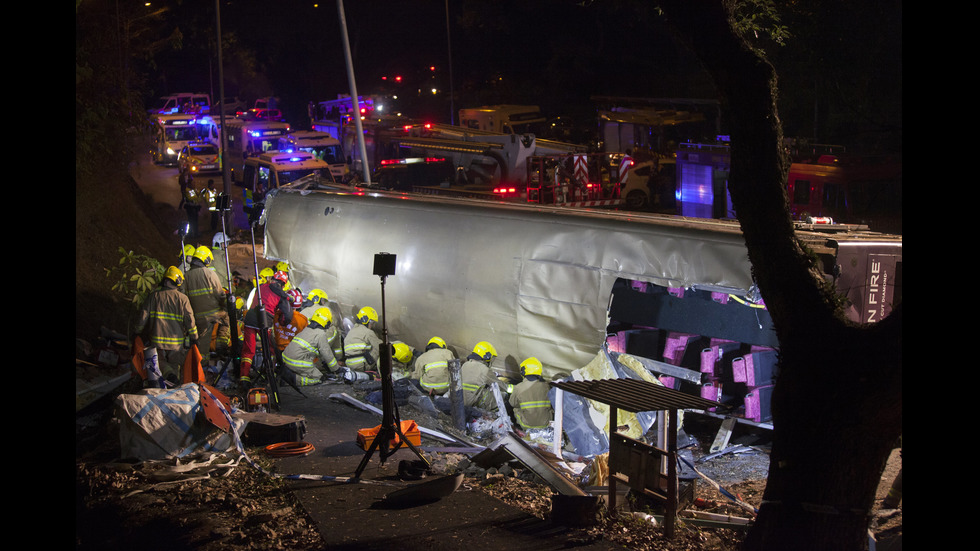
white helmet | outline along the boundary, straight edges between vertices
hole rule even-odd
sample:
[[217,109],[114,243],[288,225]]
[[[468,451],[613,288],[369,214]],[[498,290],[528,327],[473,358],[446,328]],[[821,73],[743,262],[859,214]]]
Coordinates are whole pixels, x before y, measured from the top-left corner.
[[212,248],[216,248],[223,247],[228,241],[228,239],[223,232],[218,232],[213,236]]

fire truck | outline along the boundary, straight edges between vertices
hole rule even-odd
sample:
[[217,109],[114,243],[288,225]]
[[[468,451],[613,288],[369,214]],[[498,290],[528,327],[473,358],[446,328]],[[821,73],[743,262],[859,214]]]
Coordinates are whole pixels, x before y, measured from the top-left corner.
[[823,219],[852,224],[864,224],[877,231],[901,233],[902,205],[902,164],[900,158],[884,156],[851,156],[826,154],[820,156],[814,163],[792,163],[788,176],[787,189],[792,215],[797,219]]
[[459,111],[460,126],[473,130],[479,130],[507,134],[525,134],[532,133],[537,135],[541,134],[541,125],[547,121],[542,115],[538,106],[528,105],[495,105],[476,108],[466,108]]

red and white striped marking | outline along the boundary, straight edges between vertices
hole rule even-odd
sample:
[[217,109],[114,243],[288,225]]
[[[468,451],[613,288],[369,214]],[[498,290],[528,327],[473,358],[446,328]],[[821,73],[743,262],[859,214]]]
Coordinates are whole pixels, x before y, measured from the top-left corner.
[[576,202],[560,203],[556,203],[556,206],[569,207],[589,207],[610,206],[614,206],[622,204],[622,199],[610,199],[608,200],[580,201]]

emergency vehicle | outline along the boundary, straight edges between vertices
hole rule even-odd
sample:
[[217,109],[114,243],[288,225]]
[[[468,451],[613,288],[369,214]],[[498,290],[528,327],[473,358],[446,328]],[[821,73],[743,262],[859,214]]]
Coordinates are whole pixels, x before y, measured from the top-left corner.
[[193,114],[209,114],[211,102],[209,94],[203,93],[179,93],[160,97],[158,104],[149,110],[149,114],[176,114],[180,113]]
[[788,174],[787,192],[793,217],[798,220],[819,219],[848,224],[864,224],[877,231],[901,232],[902,198],[902,171],[900,159],[881,157],[870,157],[822,155],[813,163],[792,163]]
[[349,177],[349,169],[339,140],[325,132],[311,131],[294,131],[279,139],[278,150],[283,151],[303,151],[311,154],[330,165],[334,179],[338,181],[346,181]]
[[227,143],[227,158],[236,181],[241,181],[240,173],[245,161],[249,158],[270,151],[277,150],[279,146],[279,138],[288,134],[291,129],[289,124],[284,122],[264,121],[249,121],[238,119],[233,119],[226,122],[225,134]]
[[272,150],[247,158],[235,184],[242,187],[241,211],[237,211],[237,202],[233,204],[236,211],[236,222],[239,227],[248,227],[249,223],[246,219],[260,212],[266,195],[271,190],[294,183],[305,178],[309,183],[311,188],[315,189],[322,185],[334,182],[329,165],[324,161],[307,152],[301,151],[296,152]]
[[542,115],[538,106],[530,105],[495,105],[475,108],[464,108],[459,111],[459,125],[472,130],[478,130],[508,134],[541,134],[541,126],[547,121]]
[[172,166],[176,164],[179,152],[189,143],[197,139],[199,131],[196,116],[187,114],[170,114],[166,115],[157,115],[154,120],[155,125],[151,155],[154,163]]

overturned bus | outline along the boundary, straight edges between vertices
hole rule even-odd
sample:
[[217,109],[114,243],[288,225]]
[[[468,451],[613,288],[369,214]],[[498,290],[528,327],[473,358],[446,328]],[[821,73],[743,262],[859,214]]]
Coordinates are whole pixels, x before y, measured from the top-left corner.
[[[400,340],[421,349],[432,336],[440,336],[463,358],[478,341],[490,341],[500,354],[493,367],[499,375],[520,376],[519,363],[534,355],[545,365],[545,376],[565,375],[585,365],[604,348],[686,368],[698,376],[690,378],[703,396],[720,399],[722,376],[717,362],[779,347],[771,321],[754,283],[740,226],[728,221],[393,193],[279,189],[268,197],[264,214],[266,259],[290,261],[293,282],[305,291],[322,287],[346,318],[365,305],[381,310],[382,279],[373,272],[376,253],[396,254],[394,275],[385,278],[385,317],[390,341]],[[901,236],[877,234],[853,227],[811,226],[798,229],[799,237],[817,254],[822,272],[850,302],[850,317],[859,322],[876,321],[901,300]],[[713,347],[717,353],[706,373],[702,352]]]

